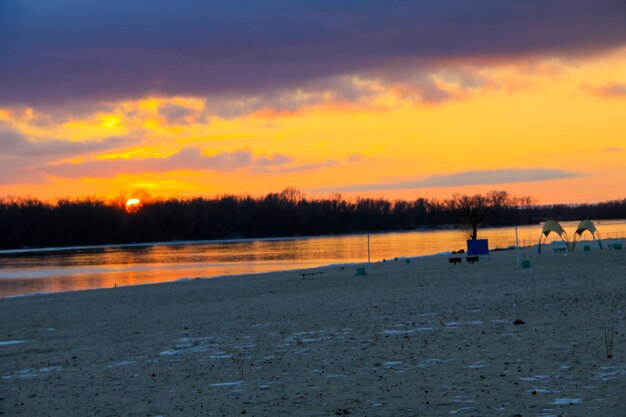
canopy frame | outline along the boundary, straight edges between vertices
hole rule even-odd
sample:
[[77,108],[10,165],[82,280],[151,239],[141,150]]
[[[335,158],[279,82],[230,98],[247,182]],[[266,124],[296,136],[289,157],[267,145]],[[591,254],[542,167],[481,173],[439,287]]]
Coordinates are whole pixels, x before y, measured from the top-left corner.
[[541,248],[550,233],[554,233],[558,235],[565,244],[568,252],[572,251],[574,249],[570,244],[569,238],[567,234],[561,225],[557,221],[551,220],[547,220],[544,225],[539,239],[538,249],[538,253],[541,253]]
[[572,252],[577,244],[577,239],[581,240],[580,239],[585,232],[589,232],[592,236],[592,240],[597,242],[600,249],[603,249],[600,233],[595,226],[590,220],[582,220],[579,224],[574,234],[572,244]]

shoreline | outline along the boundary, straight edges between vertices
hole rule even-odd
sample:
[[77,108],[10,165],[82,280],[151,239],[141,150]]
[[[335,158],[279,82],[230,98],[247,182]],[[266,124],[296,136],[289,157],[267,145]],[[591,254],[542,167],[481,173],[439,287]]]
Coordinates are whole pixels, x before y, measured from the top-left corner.
[[[253,273],[240,273],[202,277],[185,277],[170,281],[154,282],[115,286],[114,289],[146,286],[153,285],[165,285],[191,281],[208,280],[225,279],[243,277],[248,277],[252,278],[268,274],[277,273],[286,273],[316,270],[323,270],[337,268],[356,267],[360,265],[367,265],[367,262],[349,262],[341,263],[327,264],[303,268],[292,268]],[[109,287],[103,287],[101,288],[95,288],[72,290],[49,292],[42,292],[0,297],[0,300],[29,297],[42,296],[92,291],[107,290],[112,289]],[[399,257],[396,259],[385,259],[373,262],[372,265],[379,263],[392,262],[404,260],[415,260],[421,258],[446,256],[452,254],[452,251],[438,253],[411,257]],[[494,249],[495,252],[510,250],[508,247],[503,249]]]
[[[427,232],[448,231],[457,229],[449,229],[438,228],[434,229],[426,229],[404,230],[372,232],[359,232],[343,234],[327,235],[292,236],[272,237],[241,238],[205,240],[173,241],[114,244],[51,247],[12,249],[6,249],[0,250],[0,256],[3,255],[55,252],[74,251],[122,248],[149,247],[191,245],[205,245],[231,243],[267,242],[280,241],[290,241],[318,239],[330,239],[335,238],[373,235],[414,233]],[[509,226],[485,228],[483,230],[496,229]]]
[[[369,232],[357,232],[342,234],[308,235],[302,236],[287,236],[215,239],[204,240],[166,241],[147,242],[92,245],[79,245],[56,247],[18,248],[0,250],[0,255],[39,253],[106,249],[160,246],[197,245],[205,245],[231,243],[246,243],[258,241],[262,242],[269,241],[286,241],[349,237],[371,235],[417,233],[426,232],[447,232],[457,230],[464,230],[462,226],[449,227],[439,226],[441,227],[423,228],[418,228],[410,230],[396,230]],[[626,224],[626,220],[611,220],[591,220],[595,223],[600,224],[604,223],[613,224]],[[497,230],[509,228],[513,228],[516,226],[490,226],[479,229],[483,232],[491,230]],[[521,228],[539,227],[542,223],[529,224],[517,225]],[[574,224],[579,221],[565,221],[561,223],[570,223]]]
[[[296,268],[278,269],[261,272],[251,273],[238,273],[209,276],[183,277],[170,281],[137,283],[126,285],[115,285],[114,288],[140,287],[141,286],[169,284],[188,281],[225,279],[246,276],[254,277],[268,274],[286,272],[284,273],[321,269],[328,269],[338,267],[344,268],[345,267],[361,265],[367,265],[367,261],[353,262],[327,264],[302,268]],[[50,295],[90,291],[106,290],[112,287],[97,287],[92,288],[44,292],[38,292],[5,296],[0,297],[0,300],[28,297],[46,296]],[[414,256],[404,256],[374,261],[371,264],[402,261],[408,259],[412,261],[422,258],[447,256],[452,254],[463,255],[465,252],[447,251]],[[509,246],[505,247],[490,249],[490,253],[496,253],[516,250],[516,246]],[[535,245],[519,247],[519,251],[524,251],[533,250],[539,246]],[[558,241],[554,241],[542,246],[548,247],[557,246],[561,246],[562,242]],[[607,243],[616,241],[623,242],[623,239],[604,239]],[[591,241],[584,240],[577,242],[580,244]],[[76,275],[85,274],[82,271]],[[578,251],[583,247],[581,246]]]

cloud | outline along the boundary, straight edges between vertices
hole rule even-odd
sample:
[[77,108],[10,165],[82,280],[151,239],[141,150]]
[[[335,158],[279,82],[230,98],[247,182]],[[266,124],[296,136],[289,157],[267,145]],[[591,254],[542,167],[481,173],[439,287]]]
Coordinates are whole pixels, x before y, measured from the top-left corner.
[[19,156],[8,157],[0,156],[0,184],[31,184],[46,183],[46,176],[39,170],[37,169],[41,161],[30,158]]
[[609,83],[597,86],[593,86],[588,84],[581,85],[581,90],[585,91],[592,94],[602,97],[615,98],[626,98],[626,83]]
[[620,152],[624,150],[623,148],[619,147],[611,146],[613,147],[608,147],[602,150],[605,152]]
[[33,184],[46,182],[46,175],[42,168],[53,159],[72,157],[88,153],[101,151],[114,148],[130,142],[129,138],[113,137],[99,140],[76,142],[51,138],[33,139],[5,125],[0,122],[0,184],[11,184],[26,183]]
[[271,167],[282,166],[289,163],[293,161],[293,158],[289,156],[281,154],[275,154],[271,156],[260,156],[256,158],[256,165],[263,167]]
[[0,124],[0,153],[4,156],[9,156],[50,157],[70,156],[89,152],[100,151],[117,147],[129,142],[129,138],[113,137],[100,140],[83,141],[77,142],[50,138],[33,140],[15,130],[9,128]]
[[[133,1],[28,0],[19,2],[0,1],[0,104],[52,105],[87,100],[103,101],[141,97],[152,94],[205,96],[212,95],[239,95],[252,96],[277,90],[299,88],[316,81],[349,74],[382,73],[391,68],[417,68],[441,61],[536,55],[565,55],[594,53],[626,44],[626,4],[621,0],[529,0],[521,2],[478,0],[403,1],[351,0],[344,1],[262,0],[200,1],[138,0]],[[442,92],[436,88],[424,92],[427,100],[440,100]]]
[[503,184],[529,182],[538,182],[578,177],[582,174],[556,169],[504,169],[500,170],[466,171],[448,175],[433,176],[409,181],[388,182],[371,184],[365,184],[331,187],[314,190],[310,190],[316,192],[350,192],[407,189],[423,188],[456,187],[476,185]]
[[284,172],[311,169],[310,165],[297,164],[293,157],[278,153],[271,155],[255,155],[251,150],[241,150],[230,152],[222,152],[210,155],[205,155],[200,148],[184,148],[177,153],[161,157],[131,158],[133,159],[122,158],[94,160],[78,163],[69,163],[53,164],[46,167],[45,172],[53,176],[79,178],[84,177],[94,178],[99,177],[113,177],[120,174],[160,173],[183,170],[213,171],[226,172],[244,169],[256,173]]
[[307,82],[305,86],[294,88],[276,89],[259,94],[243,97],[229,95],[225,97],[214,98],[207,103],[205,110],[206,115],[216,115],[226,118],[238,117],[242,115],[267,110],[279,113],[285,113],[294,112],[306,107],[310,107],[327,104],[339,105],[343,103],[363,102],[376,96],[383,87],[379,85],[372,85],[377,82],[349,76],[338,76],[325,78]]
[[346,160],[350,163],[356,163],[364,161],[366,158],[364,155],[360,154],[351,154],[347,156]]
[[294,164],[286,166],[276,166],[272,167],[264,166],[258,166],[251,169],[251,173],[257,173],[261,174],[266,173],[281,173],[279,174],[288,173],[306,171],[324,168],[337,165],[339,162],[332,160],[328,160],[317,163]]

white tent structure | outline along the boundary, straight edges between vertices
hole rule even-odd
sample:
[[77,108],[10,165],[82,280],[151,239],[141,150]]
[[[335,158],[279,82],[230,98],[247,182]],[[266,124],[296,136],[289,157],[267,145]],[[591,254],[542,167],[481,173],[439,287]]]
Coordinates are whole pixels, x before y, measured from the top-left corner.
[[574,234],[574,236],[571,249],[574,250],[577,240],[580,240],[584,232],[589,232],[591,235],[593,240],[597,242],[601,250],[603,248],[601,240],[600,235],[594,224],[589,220],[582,220],[579,224]]
[[539,241],[538,248],[538,253],[540,253],[542,244],[545,243],[547,238],[550,233],[554,233],[558,235],[562,239],[565,244],[568,251],[573,250],[570,246],[569,239],[566,232],[563,228],[558,222],[553,220],[549,220],[544,224]]

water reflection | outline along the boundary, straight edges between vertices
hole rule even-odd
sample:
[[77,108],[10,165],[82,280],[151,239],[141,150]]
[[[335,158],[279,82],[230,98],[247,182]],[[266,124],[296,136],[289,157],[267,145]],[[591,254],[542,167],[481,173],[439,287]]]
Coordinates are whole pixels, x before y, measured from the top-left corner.
[[[178,279],[264,272],[320,266],[329,264],[363,262],[367,260],[367,235],[350,235],[344,236],[246,241],[210,242],[187,244],[162,244],[153,246],[88,248],[49,252],[0,253],[0,297],[46,292],[56,292],[173,281]],[[371,236],[372,261],[378,260],[440,253],[464,248],[467,232],[456,229],[447,230],[376,234]],[[515,230],[510,228],[480,229],[480,237],[489,239],[491,248],[501,248],[515,245]],[[626,236],[626,221],[597,223],[604,238]],[[540,235],[541,225],[519,227],[520,244],[524,246],[536,244]],[[567,231],[576,228],[577,221],[562,224]]]

